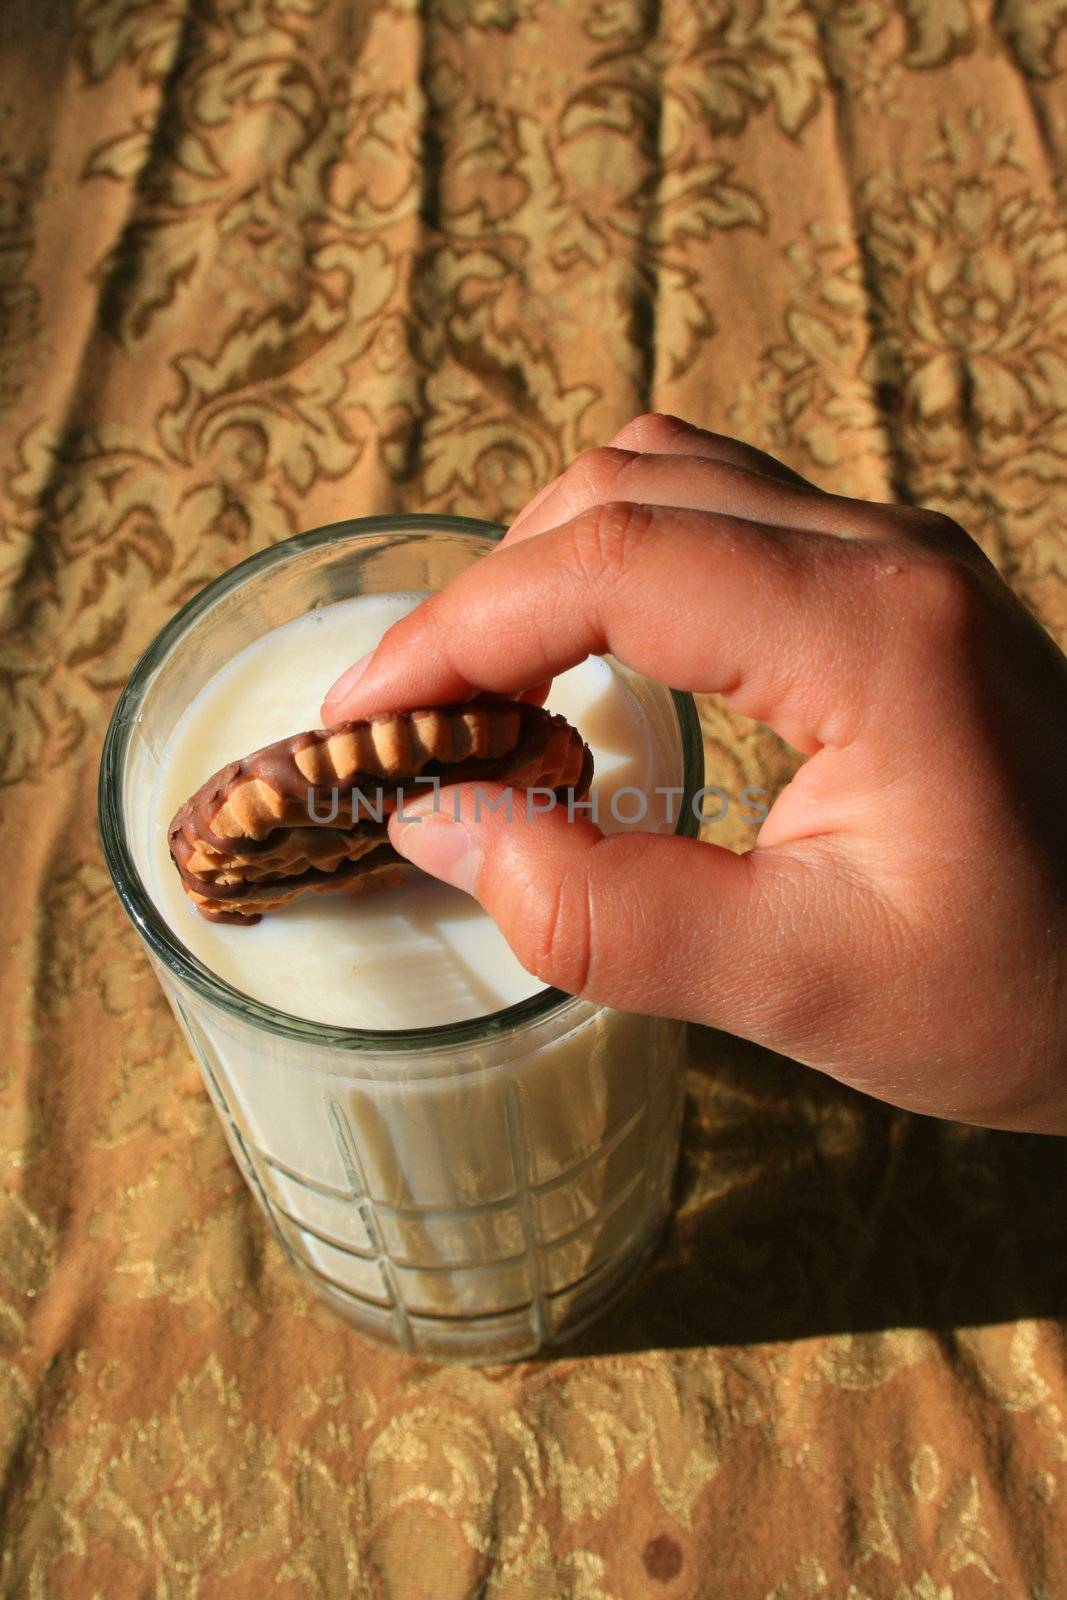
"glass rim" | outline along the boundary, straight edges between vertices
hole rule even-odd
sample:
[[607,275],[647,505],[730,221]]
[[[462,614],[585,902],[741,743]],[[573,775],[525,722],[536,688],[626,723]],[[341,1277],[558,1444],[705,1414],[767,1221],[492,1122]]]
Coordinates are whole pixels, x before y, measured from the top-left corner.
[[[198,998],[251,1025],[292,1040],[367,1053],[410,1052],[472,1043],[594,1003],[550,986],[497,1011],[464,1021],[401,1029],[367,1029],[314,1021],[277,1009],[246,994],[220,977],[188,950],[161,915],[141,877],[129,848],[122,802],[125,761],[138,713],[158,671],[190,628],[243,583],[325,544],[354,542],[371,535],[408,532],[471,534],[491,544],[501,540],[506,527],[478,519],[433,513],[404,513],[343,519],[297,534],[244,558],[199,590],[160,629],[134,666],[112,712],[103,743],[98,783],[98,822],[105,863],[122,907],[152,955]],[[676,718],[682,757],[682,800],[674,836],[695,837],[700,827],[692,803],[704,779],[703,746],[695,704],[690,693],[668,689]]]

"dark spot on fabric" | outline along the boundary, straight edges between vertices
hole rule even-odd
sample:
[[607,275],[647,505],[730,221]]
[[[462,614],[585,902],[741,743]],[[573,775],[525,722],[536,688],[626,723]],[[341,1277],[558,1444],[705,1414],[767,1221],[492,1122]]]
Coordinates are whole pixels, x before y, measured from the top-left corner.
[[674,1579],[682,1569],[683,1557],[681,1549],[677,1542],[666,1534],[662,1534],[648,1542],[643,1553],[643,1563],[649,1576],[659,1582],[666,1583]]

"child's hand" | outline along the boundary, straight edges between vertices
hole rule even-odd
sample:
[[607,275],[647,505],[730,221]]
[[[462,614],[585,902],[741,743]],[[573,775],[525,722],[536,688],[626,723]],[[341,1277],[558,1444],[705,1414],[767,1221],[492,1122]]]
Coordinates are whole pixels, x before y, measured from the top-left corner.
[[516,693],[602,651],[675,688],[718,693],[811,757],[776,801],[747,856],[686,838],[625,832],[605,839],[588,820],[569,823],[563,807],[539,816],[439,812],[416,825],[390,824],[394,846],[426,870],[471,891],[501,927],[522,963],[545,982],[620,1008],[695,1019],[753,1039],[903,1107],[995,1126],[1067,1132],[1067,662],[960,528],[936,514],[825,495],[762,453],[664,416],[632,421],[607,448],[587,452],[525,508],[501,547],[389,630],[359,677],[347,672],[326,699],[326,721],[463,698],[478,689]]

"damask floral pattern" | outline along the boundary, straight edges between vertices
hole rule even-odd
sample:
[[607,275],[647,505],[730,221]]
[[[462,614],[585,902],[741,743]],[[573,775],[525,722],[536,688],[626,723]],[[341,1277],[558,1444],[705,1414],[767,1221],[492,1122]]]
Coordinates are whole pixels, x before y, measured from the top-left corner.
[[876,171],[857,185],[858,239],[841,223],[814,222],[788,252],[793,274],[781,341],[765,349],[762,371],[745,382],[731,413],[735,426],[782,452],[799,447],[810,471],[836,473],[842,489],[871,493],[880,476],[899,496],[942,509],[963,522],[1025,594],[1044,602],[1047,625],[1062,627],[1062,495],[1067,397],[1067,278],[1063,264],[1067,239],[1056,199],[1037,190],[1017,147],[1016,131],[978,108],[962,120],[943,115],[924,155],[922,179],[903,181],[891,167]]
[[[750,1046],[695,1032],[675,1221],[645,1280],[611,1316],[554,1359],[491,1369],[433,1366],[363,1344],[297,1285],[259,1216],[98,856],[92,821],[96,758],[111,704],[134,659],[180,602],[247,552],[334,517],[412,507],[506,517],[573,455],[653,405],[750,438],[834,490],[939,505],[967,525],[1046,624],[1067,639],[1067,234],[1063,216],[1067,5],[1055,0],[247,0],[41,0],[0,14],[0,824],[6,861],[0,1137],[0,1598],[388,1600],[812,1600],[1053,1600],[1067,1590],[1067,1227],[1062,1155],[1056,1142],[984,1133],[895,1114]],[[776,791],[795,762],[778,740],[708,700],[700,707],[711,783]],[[735,812],[706,835],[740,850],[752,836]]]
[[13,104],[0,104],[0,236],[4,241],[0,254],[0,420],[14,407],[33,370],[47,356],[40,331],[40,295],[27,271],[32,253],[34,211],[40,199],[42,176],[39,163],[21,158]]

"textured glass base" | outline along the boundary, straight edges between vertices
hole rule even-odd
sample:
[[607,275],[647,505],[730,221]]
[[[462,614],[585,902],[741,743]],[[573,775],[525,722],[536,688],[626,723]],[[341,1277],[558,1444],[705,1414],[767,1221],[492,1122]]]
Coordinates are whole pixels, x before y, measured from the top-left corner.
[[541,1329],[533,1305],[501,1316],[454,1320],[419,1317],[409,1318],[407,1343],[397,1340],[395,1323],[385,1310],[378,1312],[305,1269],[299,1274],[323,1303],[356,1331],[373,1342],[445,1362],[468,1364],[494,1364],[521,1360],[570,1340],[604,1315],[639,1280],[662,1238],[667,1218],[662,1218],[650,1236],[636,1242],[633,1250],[560,1298],[555,1329],[551,1332]]
[[[574,1053],[574,1108],[563,1113],[550,1148],[539,1135],[540,1095],[529,1091],[547,1058],[538,1056],[523,1074],[499,1066],[480,1075],[475,1116],[451,1102],[464,1085],[356,1084],[287,1071],[280,1097],[267,1095],[268,1061],[260,1055],[251,1065],[261,1093],[255,1105],[242,1093],[219,1035],[209,1036],[188,1005],[171,996],[236,1161],[294,1270],[324,1303],[367,1337],[409,1353],[470,1363],[515,1360],[567,1340],[601,1313],[635,1279],[668,1214],[681,1122],[680,1025],[646,1018],[610,1018],[608,1040],[628,1046],[610,1073],[591,1080],[575,1067],[588,1063],[585,1049]],[[286,1164],[300,1152],[285,1136],[285,1122],[314,1131],[315,1176]],[[462,1187],[489,1129],[499,1128],[491,1171],[480,1164],[481,1196]],[[397,1150],[415,1120],[421,1138],[399,1184]],[[612,1086],[595,1118],[584,1121],[591,1083]],[[319,1114],[298,1115],[302,1088]],[[400,1113],[390,1114],[390,1094],[401,1092]],[[272,1100],[284,1114],[263,1116]],[[446,1175],[455,1192],[439,1187]],[[238,1075],[250,1067],[242,1054]]]

